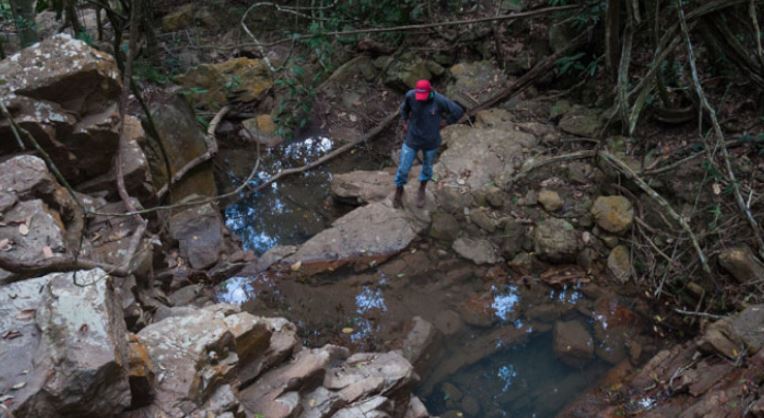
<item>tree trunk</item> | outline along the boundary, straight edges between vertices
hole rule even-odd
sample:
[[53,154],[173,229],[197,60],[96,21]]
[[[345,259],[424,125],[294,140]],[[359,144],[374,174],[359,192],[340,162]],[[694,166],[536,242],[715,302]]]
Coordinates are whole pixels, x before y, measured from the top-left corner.
[[77,0],[65,0],[65,9],[66,21],[67,25],[71,26],[73,32],[75,36],[79,36],[83,31],[82,27],[79,21],[77,13]]
[[26,47],[39,41],[35,26],[35,13],[34,0],[10,0],[11,9],[17,31],[20,41],[21,47]]

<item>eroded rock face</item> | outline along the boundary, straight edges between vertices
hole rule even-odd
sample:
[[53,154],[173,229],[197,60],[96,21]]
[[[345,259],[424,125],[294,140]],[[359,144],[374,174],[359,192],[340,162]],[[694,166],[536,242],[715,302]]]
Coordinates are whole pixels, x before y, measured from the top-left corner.
[[454,77],[454,81],[447,86],[446,93],[452,100],[456,100],[463,105],[469,107],[476,105],[475,101],[472,97],[484,97],[487,91],[494,89],[498,89],[506,81],[506,77],[501,69],[489,61],[478,61],[470,63],[460,63],[453,66],[449,70],[450,74]]
[[3,349],[0,353],[0,392],[13,395],[12,401],[5,403],[17,418],[30,417],[87,417],[114,416],[130,405],[130,390],[127,371],[128,357],[126,330],[121,308],[115,299],[111,289],[111,278],[101,269],[71,273],[57,273],[0,287],[0,300],[4,301],[0,311],[0,328],[18,336],[3,339]]

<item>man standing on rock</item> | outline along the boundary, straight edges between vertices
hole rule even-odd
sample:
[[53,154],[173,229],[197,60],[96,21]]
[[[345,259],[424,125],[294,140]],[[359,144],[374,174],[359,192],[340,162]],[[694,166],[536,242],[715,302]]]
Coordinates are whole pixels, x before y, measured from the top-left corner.
[[[453,124],[461,118],[464,112],[459,105],[433,90],[428,80],[419,80],[416,84],[416,88],[407,92],[400,108],[404,137],[399,166],[395,178],[396,189],[393,201],[394,208],[402,208],[402,201],[404,189],[417,152],[421,150],[423,155],[423,164],[419,176],[420,186],[417,193],[416,204],[419,208],[424,207],[426,186],[427,182],[431,180],[433,172],[433,165],[441,140],[440,129],[448,124]],[[441,118],[443,113],[448,117],[444,122]]]

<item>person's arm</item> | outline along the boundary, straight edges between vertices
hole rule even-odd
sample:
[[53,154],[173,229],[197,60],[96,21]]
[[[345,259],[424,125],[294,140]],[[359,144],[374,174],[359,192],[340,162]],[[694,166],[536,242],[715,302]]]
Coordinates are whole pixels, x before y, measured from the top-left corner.
[[408,94],[406,94],[400,107],[401,125],[404,135],[406,135],[408,127],[408,122],[410,115],[411,109],[408,100]]
[[446,123],[449,124],[453,124],[459,121],[464,114],[464,110],[455,102],[449,99],[442,95],[438,94],[437,93],[436,97],[439,101],[439,106],[441,109],[441,111],[447,114]]

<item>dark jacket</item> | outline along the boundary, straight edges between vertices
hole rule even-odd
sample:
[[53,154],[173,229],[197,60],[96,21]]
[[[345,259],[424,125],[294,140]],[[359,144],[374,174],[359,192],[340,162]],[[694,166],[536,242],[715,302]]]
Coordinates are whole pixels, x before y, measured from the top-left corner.
[[453,124],[461,118],[464,112],[460,106],[437,92],[433,92],[429,100],[420,102],[415,99],[415,90],[409,90],[406,94],[400,108],[401,117],[404,122],[409,122],[405,140],[406,145],[416,150],[431,150],[436,148],[441,144],[440,123],[442,114],[447,114],[447,124]]

